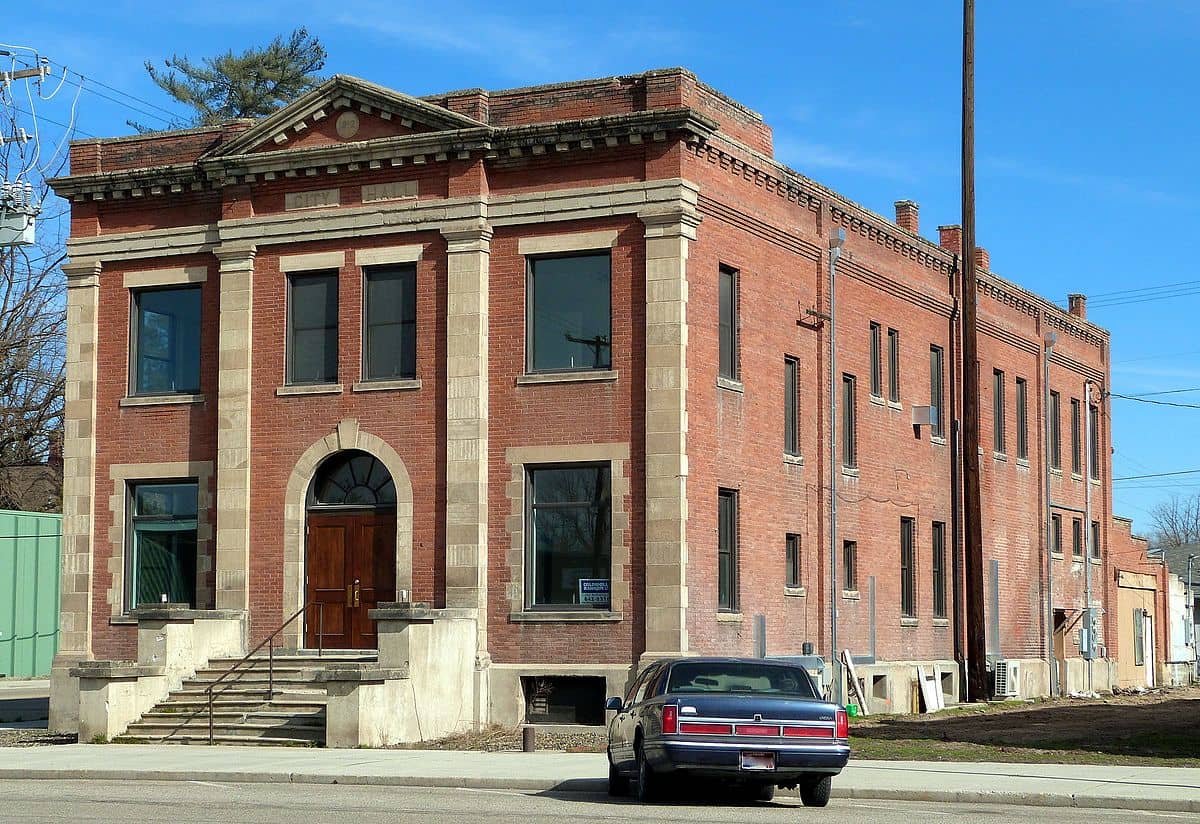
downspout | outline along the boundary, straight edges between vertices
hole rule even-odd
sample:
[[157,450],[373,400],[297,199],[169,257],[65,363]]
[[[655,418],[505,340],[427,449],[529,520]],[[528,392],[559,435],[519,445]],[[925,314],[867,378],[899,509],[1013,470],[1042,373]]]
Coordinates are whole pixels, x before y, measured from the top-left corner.
[[949,350],[948,365],[949,395],[948,406],[950,421],[948,433],[950,441],[951,499],[951,573],[954,625],[952,629],[954,640],[954,657],[960,673],[960,700],[965,703],[970,701],[969,680],[966,676],[966,658],[963,640],[963,605],[961,557],[962,547],[961,524],[961,436],[958,409],[959,362],[960,348],[957,332],[960,316],[959,309],[960,291],[958,279],[960,272],[956,255],[951,276],[952,310],[949,325]]
[[1095,656],[1095,642],[1093,604],[1091,589],[1092,541],[1091,487],[1093,461],[1099,460],[1093,453],[1092,443],[1093,435],[1092,429],[1091,382],[1085,381],[1084,393],[1085,437],[1085,453],[1086,457],[1085,476],[1085,529],[1084,552],[1085,590],[1085,611],[1088,655],[1086,660],[1087,676],[1087,689],[1089,693],[1093,691],[1093,663]]

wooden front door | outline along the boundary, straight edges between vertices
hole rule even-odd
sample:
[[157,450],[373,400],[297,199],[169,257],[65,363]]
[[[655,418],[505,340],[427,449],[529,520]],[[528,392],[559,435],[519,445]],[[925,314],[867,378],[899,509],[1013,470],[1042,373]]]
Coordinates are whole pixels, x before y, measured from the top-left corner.
[[396,518],[394,511],[365,510],[333,512],[309,511],[308,516],[306,575],[306,603],[314,604],[305,617],[305,646],[313,650],[318,647],[318,633],[323,634],[323,647],[333,649],[377,649],[376,625],[368,616],[368,610],[373,609],[379,601],[390,601],[395,599],[395,554]]

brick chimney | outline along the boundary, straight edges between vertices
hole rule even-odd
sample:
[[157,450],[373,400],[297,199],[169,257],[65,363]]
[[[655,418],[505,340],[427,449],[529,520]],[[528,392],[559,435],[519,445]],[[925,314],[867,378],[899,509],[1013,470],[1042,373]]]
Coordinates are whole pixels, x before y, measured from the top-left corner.
[[1087,313],[1087,295],[1075,293],[1068,295],[1068,313],[1086,321]]
[[962,230],[960,225],[947,225],[938,227],[939,237],[939,246],[956,255],[961,255],[962,249]]
[[919,206],[915,201],[909,200],[901,200],[894,203],[896,217],[895,222],[902,228],[914,234],[919,234]]
[[976,267],[978,271],[990,272],[990,257],[988,251],[982,247],[976,247],[975,252]]

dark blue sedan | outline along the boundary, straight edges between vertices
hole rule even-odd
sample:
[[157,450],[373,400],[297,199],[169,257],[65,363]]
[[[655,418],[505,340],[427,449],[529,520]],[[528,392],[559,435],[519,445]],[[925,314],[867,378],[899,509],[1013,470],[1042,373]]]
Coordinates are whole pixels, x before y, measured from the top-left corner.
[[624,698],[609,698],[605,708],[616,712],[608,726],[609,790],[612,795],[626,795],[633,779],[639,800],[650,800],[660,795],[668,781],[684,778],[725,781],[760,800],[771,800],[776,787],[798,788],[805,806],[826,806],[830,795],[831,779],[843,769],[849,759],[848,720],[845,708],[822,700],[805,668],[771,660],[730,658],[688,658],[655,662],[639,675]]

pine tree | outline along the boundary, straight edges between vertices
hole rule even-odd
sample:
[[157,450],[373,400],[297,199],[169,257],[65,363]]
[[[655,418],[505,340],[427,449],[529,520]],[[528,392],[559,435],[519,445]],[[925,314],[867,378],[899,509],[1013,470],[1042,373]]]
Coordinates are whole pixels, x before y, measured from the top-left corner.
[[[302,27],[295,30],[286,39],[279,35],[264,48],[250,48],[237,55],[231,50],[215,57],[206,57],[199,64],[184,56],[173,55],[160,70],[148,61],[146,68],[152,80],[177,101],[195,110],[190,126],[209,125],[232,119],[261,117],[268,114],[312,88],[323,79],[316,74],[324,65],[327,54],[317,38]],[[130,125],[143,132],[150,130],[130,120]]]

